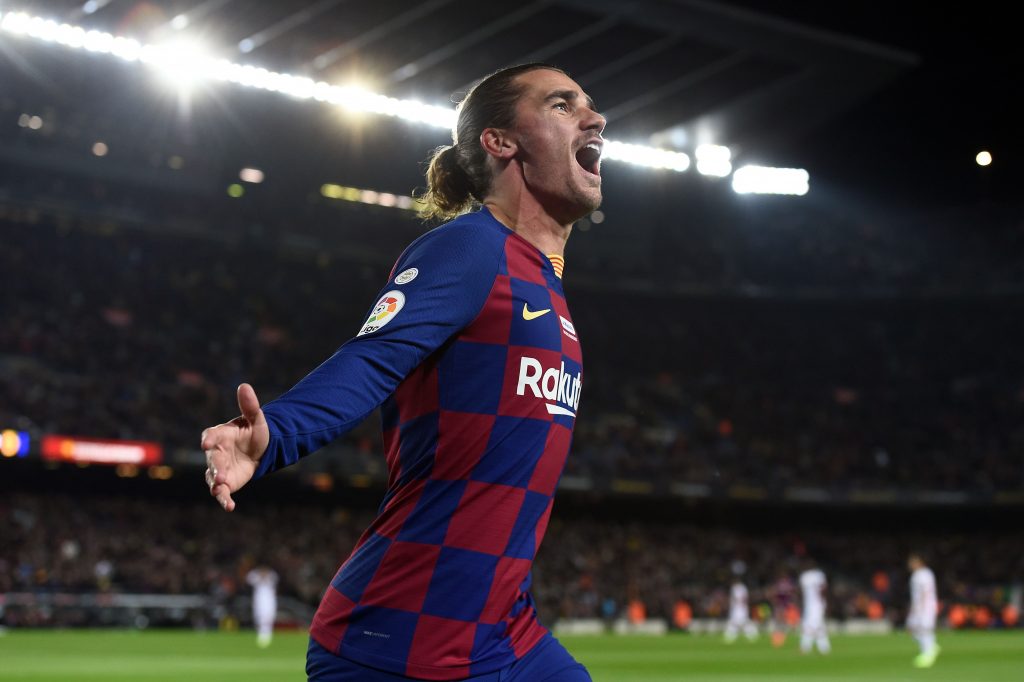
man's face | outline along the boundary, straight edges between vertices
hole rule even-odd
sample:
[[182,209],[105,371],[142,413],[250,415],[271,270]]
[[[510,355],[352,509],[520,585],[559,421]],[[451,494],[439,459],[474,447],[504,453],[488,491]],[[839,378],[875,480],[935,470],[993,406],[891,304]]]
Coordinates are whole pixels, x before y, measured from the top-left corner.
[[594,104],[577,83],[562,73],[547,69],[538,69],[518,76],[516,80],[525,89],[516,106],[516,122],[513,131],[518,143],[517,159],[521,162],[527,189],[534,195],[551,215],[563,224],[571,223],[596,209],[601,203],[600,153],[604,142],[600,137],[607,121],[594,110]]

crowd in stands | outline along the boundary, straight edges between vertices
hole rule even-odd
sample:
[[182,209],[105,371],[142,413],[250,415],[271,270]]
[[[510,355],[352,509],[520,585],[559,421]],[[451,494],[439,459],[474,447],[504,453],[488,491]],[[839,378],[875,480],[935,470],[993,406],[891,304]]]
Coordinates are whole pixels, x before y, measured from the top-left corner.
[[[869,617],[873,601],[883,608],[877,616],[902,621],[907,601],[905,558],[910,548],[926,552],[936,573],[942,603],[984,606],[995,614],[1020,597],[1024,568],[1021,531],[970,533],[935,529],[879,533],[877,529],[769,531],[733,523],[731,527],[664,518],[615,521],[556,511],[535,565],[533,592],[545,623],[561,618],[622,618],[631,602],[643,603],[647,616],[670,619],[676,602],[687,600],[696,618],[722,618],[727,611],[728,592],[738,561],[747,567],[741,577],[751,589],[751,606],[770,603],[772,586],[783,575],[795,580],[802,557],[813,554],[829,577],[830,615],[840,619]],[[281,577],[280,593],[313,606],[371,518],[369,509],[249,500],[240,513],[226,514],[208,499],[107,496],[22,492],[0,499],[0,593],[141,593],[210,595],[211,603],[247,593],[243,576],[256,563],[273,566]],[[61,615],[9,607],[4,625],[49,625]]]
[[[722,489],[755,484],[776,495],[797,487],[965,491],[984,494],[1021,488],[1024,478],[1024,332],[1019,322],[1023,300],[1013,296],[787,299],[618,291],[573,284],[571,262],[566,286],[585,355],[584,390],[568,474],[600,486],[613,479],[681,481]],[[250,241],[220,241],[106,225],[84,227],[34,211],[0,206],[0,303],[4,312],[0,333],[0,425],[44,433],[157,441],[169,448],[195,449],[200,429],[234,415],[233,387],[251,381],[264,401],[280,393],[333,352],[358,327],[387,275],[391,258],[371,262],[342,255],[277,252]],[[348,452],[374,476],[383,473],[377,424],[371,419],[343,441]]]

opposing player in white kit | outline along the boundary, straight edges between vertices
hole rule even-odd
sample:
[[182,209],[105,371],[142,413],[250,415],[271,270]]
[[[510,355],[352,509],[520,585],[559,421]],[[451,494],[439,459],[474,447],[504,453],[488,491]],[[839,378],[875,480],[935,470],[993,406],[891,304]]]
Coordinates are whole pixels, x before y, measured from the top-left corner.
[[735,642],[740,632],[750,641],[756,640],[758,636],[757,626],[751,621],[749,614],[749,600],[747,588],[738,574],[734,579],[730,592],[729,616],[724,635],[725,640],[728,644]]
[[936,643],[934,631],[938,612],[938,605],[936,584],[933,572],[928,568],[920,554],[912,553],[908,559],[908,568],[912,571],[910,583],[911,595],[911,602],[907,620],[907,628],[917,641],[920,647],[920,653],[914,660],[914,667],[927,668],[933,665],[941,649]]
[[812,652],[812,647],[816,646],[819,652],[827,655],[831,649],[825,621],[827,580],[824,573],[814,565],[814,561],[808,561],[807,568],[801,574],[799,578],[803,600],[803,610],[801,616],[801,635],[800,650],[805,654]]
[[262,648],[268,647],[271,643],[277,608],[276,588],[278,581],[278,574],[271,569],[266,567],[256,567],[247,574],[246,579],[249,585],[253,587],[253,595],[252,604],[254,621],[257,631],[257,643]]

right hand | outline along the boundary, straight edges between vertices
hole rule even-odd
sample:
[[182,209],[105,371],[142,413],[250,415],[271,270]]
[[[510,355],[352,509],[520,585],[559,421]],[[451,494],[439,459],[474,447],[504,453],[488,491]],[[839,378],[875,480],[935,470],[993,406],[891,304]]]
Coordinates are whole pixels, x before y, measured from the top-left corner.
[[207,463],[205,478],[211,494],[226,511],[233,511],[235,507],[231,494],[246,484],[252,477],[262,456],[269,445],[269,428],[252,385],[245,383],[238,387],[237,396],[241,415],[230,421],[204,430],[201,439],[201,446],[206,455]]

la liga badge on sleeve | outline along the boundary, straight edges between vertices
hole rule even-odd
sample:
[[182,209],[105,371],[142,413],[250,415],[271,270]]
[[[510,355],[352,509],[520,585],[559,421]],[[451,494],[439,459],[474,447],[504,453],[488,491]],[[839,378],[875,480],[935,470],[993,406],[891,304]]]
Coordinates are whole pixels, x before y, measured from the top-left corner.
[[395,290],[383,294],[372,310],[370,315],[356,336],[360,336],[375,332],[390,322],[405,305],[406,298],[402,292]]

